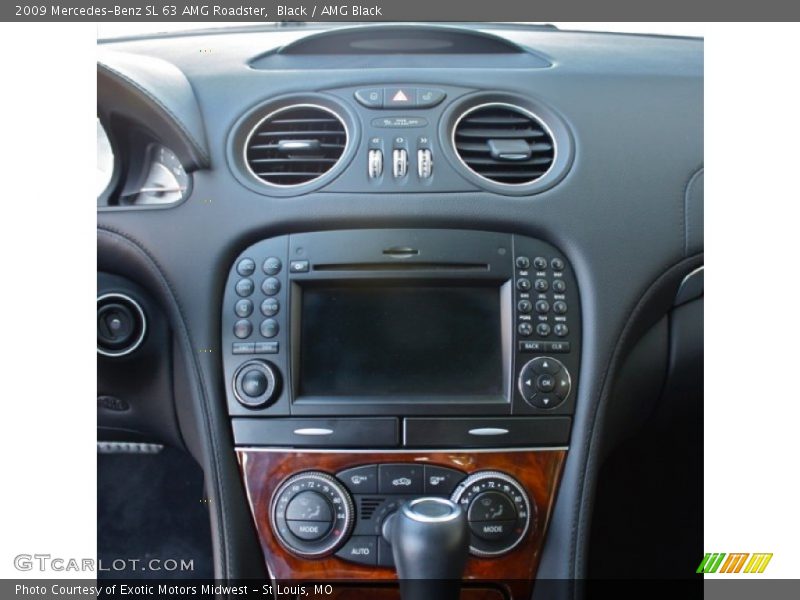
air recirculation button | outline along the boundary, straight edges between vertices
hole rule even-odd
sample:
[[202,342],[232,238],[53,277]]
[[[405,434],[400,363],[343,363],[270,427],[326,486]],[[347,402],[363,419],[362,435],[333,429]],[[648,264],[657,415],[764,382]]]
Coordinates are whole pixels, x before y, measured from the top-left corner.
[[129,296],[118,293],[111,293],[100,296],[97,301],[97,352],[102,355],[110,357],[120,357],[132,353],[140,346],[145,336],[146,328],[146,320],[144,312],[140,305]]

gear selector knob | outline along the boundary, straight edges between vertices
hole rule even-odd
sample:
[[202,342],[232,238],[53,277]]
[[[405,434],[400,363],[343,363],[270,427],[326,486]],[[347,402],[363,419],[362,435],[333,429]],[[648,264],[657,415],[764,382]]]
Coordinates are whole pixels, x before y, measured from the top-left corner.
[[459,598],[461,581],[469,550],[469,534],[466,515],[460,506],[447,499],[435,497],[426,497],[413,500],[403,505],[392,518],[388,526],[394,560],[397,570],[402,600],[455,600]]

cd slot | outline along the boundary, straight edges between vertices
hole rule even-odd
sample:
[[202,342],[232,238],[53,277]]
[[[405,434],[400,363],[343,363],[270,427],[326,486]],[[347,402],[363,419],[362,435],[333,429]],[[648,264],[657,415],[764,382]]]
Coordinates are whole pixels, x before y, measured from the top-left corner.
[[471,272],[487,272],[490,268],[489,264],[483,263],[459,263],[437,262],[415,262],[411,263],[355,263],[333,264],[313,264],[313,270],[320,272],[353,271],[369,271],[373,272],[388,271],[396,272],[423,271],[448,271]]

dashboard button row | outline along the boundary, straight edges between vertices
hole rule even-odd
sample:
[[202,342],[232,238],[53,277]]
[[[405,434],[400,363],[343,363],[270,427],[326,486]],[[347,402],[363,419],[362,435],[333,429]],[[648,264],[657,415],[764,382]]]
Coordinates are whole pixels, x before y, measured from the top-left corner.
[[232,353],[236,355],[265,354],[277,354],[279,350],[279,342],[275,341],[269,342],[258,342],[254,343],[246,342],[235,342],[232,346]]
[[446,93],[440,89],[423,87],[391,87],[387,88],[364,88],[357,90],[354,94],[356,100],[363,106],[376,109],[397,108],[429,108],[437,105],[445,99]]
[[526,353],[568,353],[570,350],[570,342],[555,341],[553,342],[545,341],[541,341],[527,340],[519,342],[519,351]]

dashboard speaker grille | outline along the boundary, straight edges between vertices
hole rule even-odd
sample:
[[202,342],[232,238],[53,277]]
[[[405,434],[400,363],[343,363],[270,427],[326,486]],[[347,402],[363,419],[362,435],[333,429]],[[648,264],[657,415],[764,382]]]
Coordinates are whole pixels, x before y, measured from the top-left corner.
[[273,112],[259,122],[249,135],[245,145],[245,157],[248,168],[256,177],[269,184],[279,186],[292,186],[307,183],[320,177],[333,168],[343,155],[347,144],[347,130],[341,118],[329,109],[312,105],[292,105]]
[[555,159],[555,143],[549,131],[537,117],[523,108],[508,104],[494,103],[472,108],[461,115],[454,127],[453,140],[455,151],[464,164],[477,175],[497,183],[511,185],[524,185],[535,181],[543,176],[551,167]]

